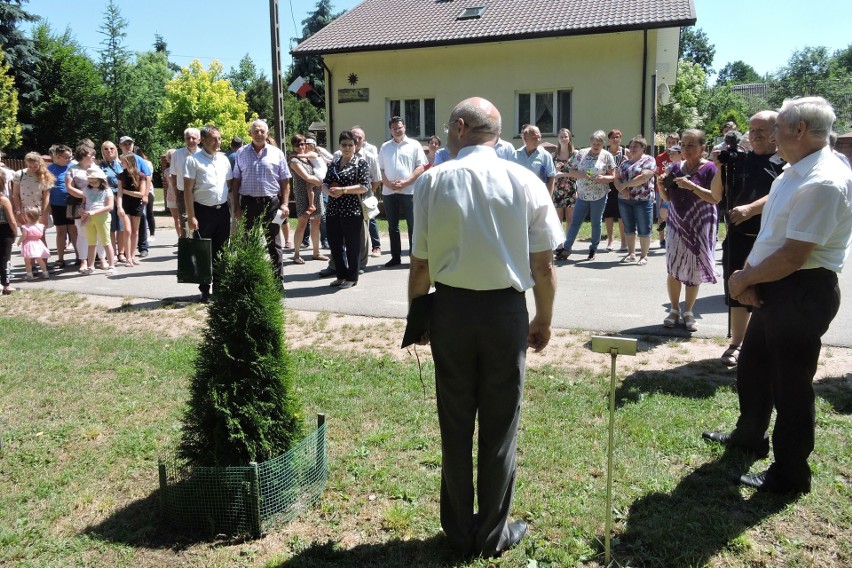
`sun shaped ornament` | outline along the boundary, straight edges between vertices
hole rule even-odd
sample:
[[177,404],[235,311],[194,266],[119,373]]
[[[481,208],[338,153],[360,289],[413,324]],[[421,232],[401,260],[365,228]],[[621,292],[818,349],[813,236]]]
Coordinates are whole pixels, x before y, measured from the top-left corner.
[[350,73],[348,77],[348,81],[350,85],[354,85],[353,86],[357,84],[359,79],[357,74],[353,73]]

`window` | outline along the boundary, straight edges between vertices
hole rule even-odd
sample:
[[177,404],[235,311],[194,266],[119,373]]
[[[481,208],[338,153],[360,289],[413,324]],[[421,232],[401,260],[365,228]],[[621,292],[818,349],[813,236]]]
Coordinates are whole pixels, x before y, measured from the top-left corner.
[[406,135],[411,138],[424,139],[435,134],[435,99],[432,98],[428,99],[399,99],[389,100],[388,115],[388,120],[394,116],[400,116],[405,120],[406,130]]
[[556,91],[526,92],[517,94],[516,105],[517,128],[515,135],[519,133],[525,124],[534,124],[539,128],[543,136],[553,136],[561,128],[571,128],[571,90],[558,90]]
[[465,8],[457,18],[457,20],[480,19],[484,13],[485,9],[484,5],[479,7],[473,7]]

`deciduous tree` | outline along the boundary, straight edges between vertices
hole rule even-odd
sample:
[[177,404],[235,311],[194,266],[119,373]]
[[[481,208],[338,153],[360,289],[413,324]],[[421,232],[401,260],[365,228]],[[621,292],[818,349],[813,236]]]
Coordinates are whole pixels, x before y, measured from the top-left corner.
[[720,71],[717,76],[716,85],[732,84],[736,85],[762,82],[763,80],[753,67],[741,60],[727,63]]
[[712,73],[712,66],[715,53],[715,49],[714,45],[710,43],[708,37],[702,29],[690,27],[681,29],[679,44],[680,59],[685,60],[697,65],[704,71],[705,75]]
[[37,21],[39,17],[25,11],[22,6],[28,0],[0,0],[0,47],[5,53],[5,60],[11,71],[14,81],[14,87],[18,94],[19,108],[18,120],[21,125],[25,143],[31,144],[30,135],[32,127],[32,115],[31,108],[40,98],[39,84],[33,72],[38,58],[38,53],[35,49],[32,38],[19,28],[22,23],[28,23]]
[[61,35],[55,35],[47,24],[40,24],[33,30],[34,44],[40,56],[33,72],[42,90],[42,98],[32,108],[33,129],[25,149],[43,152],[54,143],[72,144],[85,136],[96,140],[102,127],[102,114],[104,90],[100,74],[94,63],[67,30]]
[[21,127],[17,120],[18,106],[18,94],[15,88],[15,81],[5,60],[4,53],[0,50],[0,148],[17,148],[21,141]]
[[[287,73],[284,88],[291,83],[295,78],[300,76],[312,86],[318,96],[313,98],[312,102],[319,107],[323,106],[321,99],[325,97],[324,73],[320,56],[300,56],[293,58],[292,63]],[[314,12],[310,13],[302,22],[302,37],[292,39],[297,43],[301,43],[322,29],[345,12],[333,13],[331,0],[318,0]]]
[[244,94],[235,92],[228,80],[224,78],[222,65],[216,60],[211,62],[209,70],[205,70],[199,61],[195,60],[170,81],[166,85],[166,96],[157,119],[161,129],[172,143],[179,144],[182,139],[184,129],[190,126],[199,127],[208,124],[216,125],[221,131],[223,140],[229,140],[236,135],[243,137],[247,136],[248,126],[246,115],[248,109]]

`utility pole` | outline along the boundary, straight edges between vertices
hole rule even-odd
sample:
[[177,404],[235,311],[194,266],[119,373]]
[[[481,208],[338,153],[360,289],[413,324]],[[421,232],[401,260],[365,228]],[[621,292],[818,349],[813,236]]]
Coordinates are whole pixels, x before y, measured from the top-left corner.
[[274,117],[275,140],[279,148],[284,148],[285,132],[284,118],[282,105],[283,95],[281,80],[280,49],[280,40],[278,10],[278,0],[269,0],[270,10],[271,45],[272,53],[272,82]]

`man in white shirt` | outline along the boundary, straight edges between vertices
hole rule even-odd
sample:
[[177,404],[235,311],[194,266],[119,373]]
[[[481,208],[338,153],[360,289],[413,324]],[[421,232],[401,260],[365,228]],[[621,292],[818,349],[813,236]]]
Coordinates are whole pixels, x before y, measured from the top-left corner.
[[821,346],[821,338],[839,309],[840,301],[837,273],[842,270],[852,237],[852,172],[830,152],[827,139],[836,116],[830,104],[820,96],[785,100],[771,136],[788,165],[772,185],[761,219],[760,231],[743,270],[732,273],[728,283],[731,297],[754,308],[744,339],[737,369],[737,389],[741,413],[733,433],[705,432],[704,438],[765,456],[769,449],[768,431],[773,405],[777,413],[772,438],[775,462],[764,472],[742,475],[738,482],[768,493],[808,493],[811,488],[811,472],[807,460],[814,447],[815,421],[813,381]]
[[[201,237],[211,239],[212,256],[214,268],[213,277],[213,291],[216,292],[217,276],[215,268],[219,261],[219,254],[230,235],[230,225],[229,192],[232,170],[227,156],[219,151],[221,143],[221,132],[214,126],[206,126],[200,130],[201,150],[187,157],[184,165],[183,190],[189,231],[199,231]],[[210,294],[210,284],[200,284],[201,302],[208,302]]]
[[176,200],[179,211],[181,233],[179,236],[183,237],[187,236],[186,224],[187,220],[187,214],[183,192],[184,190],[184,168],[187,157],[194,154],[202,150],[199,146],[200,134],[198,128],[187,128],[184,132],[185,147],[180,148],[175,151],[172,156],[170,172],[171,182],[176,192]]
[[399,227],[400,209],[403,210],[408,227],[409,249],[411,245],[414,220],[413,203],[413,184],[423,172],[428,161],[420,143],[405,136],[405,122],[400,116],[393,116],[389,122],[392,139],[384,143],[380,149],[378,162],[381,171],[383,187],[382,192],[391,246],[391,259],[385,264],[386,268],[401,265],[401,241]]
[[[518,543],[528,528],[523,521],[508,522],[514,489],[518,422],[524,381],[526,348],[540,351],[548,344],[556,284],[552,250],[562,238],[561,225],[546,187],[527,169],[499,158],[492,148],[500,132],[500,113],[486,99],[472,98],[457,104],[450,117],[447,146],[456,158],[424,173],[415,185],[415,224],[409,283],[409,302],[428,293],[431,282],[435,285],[429,330],[419,343],[431,342],[435,365],[437,402],[442,444],[441,524],[451,545],[463,555],[497,556]],[[536,306],[535,318],[529,321],[524,291],[532,287]],[[472,439],[478,416],[478,471],[473,474]],[[474,513],[473,475],[477,480],[478,513]]]

